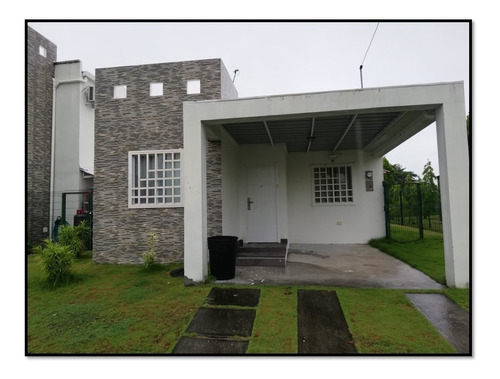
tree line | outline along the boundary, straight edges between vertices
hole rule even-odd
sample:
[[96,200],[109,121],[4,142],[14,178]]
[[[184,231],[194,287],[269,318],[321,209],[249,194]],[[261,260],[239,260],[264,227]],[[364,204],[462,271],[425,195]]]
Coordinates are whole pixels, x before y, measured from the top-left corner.
[[388,204],[388,210],[391,222],[396,222],[402,225],[407,225],[414,226],[418,224],[420,218],[426,222],[425,227],[432,228],[437,224],[441,225],[441,209],[439,187],[439,179],[435,174],[431,162],[428,160],[423,169],[422,177],[411,171],[407,170],[399,164],[391,164],[384,156],[383,160],[384,178],[386,190],[386,201]]

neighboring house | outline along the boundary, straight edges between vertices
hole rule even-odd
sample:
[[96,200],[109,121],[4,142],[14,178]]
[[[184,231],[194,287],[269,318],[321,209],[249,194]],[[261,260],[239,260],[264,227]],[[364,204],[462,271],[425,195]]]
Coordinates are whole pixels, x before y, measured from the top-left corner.
[[57,58],[57,46],[32,29],[27,27],[27,34],[26,57],[27,61],[26,80],[27,97],[26,110],[26,216],[26,243],[38,244],[49,236],[50,226],[50,196],[52,120],[54,64]]
[[[81,210],[91,212],[90,205],[86,203],[92,199],[82,192],[92,191],[94,171],[94,102],[95,80],[93,75],[82,70],[82,66],[79,60],[55,63],[54,97],[55,99],[52,154],[53,158],[51,192],[51,226],[57,218],[62,215],[64,205],[66,220],[69,224],[73,224],[77,212]],[[62,204],[62,193],[67,193],[65,204]]]
[[[39,244],[46,238],[50,238],[56,218],[62,216],[62,193],[91,191],[93,183],[94,147],[94,123],[93,90],[95,85],[93,76],[82,70],[80,61],[57,62],[56,46],[31,28],[27,26],[27,105],[26,109],[27,117],[26,130],[27,147],[26,156],[27,181],[26,202],[26,242],[30,244]],[[66,221],[72,225],[77,209],[82,209],[86,200],[85,194],[71,195],[66,205]]]

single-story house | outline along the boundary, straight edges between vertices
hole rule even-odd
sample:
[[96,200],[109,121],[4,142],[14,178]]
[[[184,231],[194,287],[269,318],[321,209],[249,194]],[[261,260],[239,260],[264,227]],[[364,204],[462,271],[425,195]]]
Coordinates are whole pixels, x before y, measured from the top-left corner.
[[463,83],[459,82],[271,96],[239,99],[230,77],[220,59],[98,69],[96,73],[95,110],[95,153],[94,258],[95,262],[140,263],[149,231],[159,234],[158,261],[183,259],[186,282],[202,282],[208,274],[208,255],[207,238],[216,235],[233,235],[246,242],[273,242],[342,244],[363,243],[385,234],[382,156],[435,121],[437,129],[447,282],[449,286],[467,287],[469,282],[469,163],[467,145]]

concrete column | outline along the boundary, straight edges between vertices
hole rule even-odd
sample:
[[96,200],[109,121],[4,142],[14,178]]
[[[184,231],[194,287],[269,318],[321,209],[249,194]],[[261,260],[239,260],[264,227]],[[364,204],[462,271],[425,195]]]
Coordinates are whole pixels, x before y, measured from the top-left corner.
[[197,117],[197,111],[186,111],[188,104],[184,104],[184,150],[183,154],[184,170],[184,272],[186,284],[204,281],[208,273],[207,262],[207,204],[206,181],[206,137],[204,128]]
[[464,103],[463,86],[453,86],[449,88],[450,93],[448,99],[436,112],[437,135],[440,175],[441,198],[442,206],[444,244],[447,285],[451,287],[464,288],[469,287],[469,255],[470,251],[469,220],[469,167],[465,108]]

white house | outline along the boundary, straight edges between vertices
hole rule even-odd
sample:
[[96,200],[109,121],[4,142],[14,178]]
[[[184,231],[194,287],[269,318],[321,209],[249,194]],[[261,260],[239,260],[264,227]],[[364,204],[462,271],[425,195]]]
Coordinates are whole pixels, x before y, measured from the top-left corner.
[[222,234],[235,235],[247,242],[276,242],[283,240],[293,243],[367,243],[369,239],[384,236],[382,156],[436,120],[440,171],[446,275],[448,286],[469,287],[469,166],[465,120],[463,82],[448,83],[299,94],[241,99],[185,102],[183,116],[184,160],[184,261],[186,278],[195,282],[203,281],[207,274],[207,218],[206,151],[207,141],[220,141],[222,152]]

